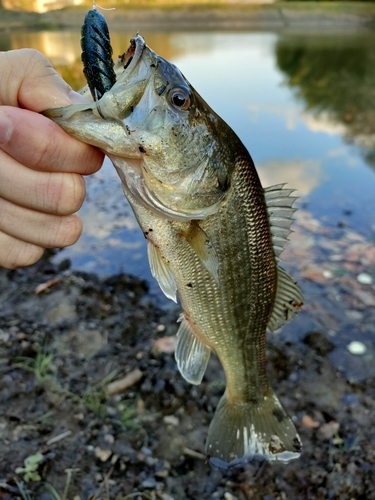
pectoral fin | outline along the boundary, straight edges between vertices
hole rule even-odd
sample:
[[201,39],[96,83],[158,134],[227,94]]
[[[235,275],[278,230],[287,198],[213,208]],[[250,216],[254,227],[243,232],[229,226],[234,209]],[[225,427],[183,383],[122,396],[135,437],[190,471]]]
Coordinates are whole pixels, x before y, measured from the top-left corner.
[[192,221],[187,230],[182,233],[186,240],[197,254],[208,271],[213,277],[219,286],[218,268],[219,264],[219,260],[215,249],[209,238],[205,232],[196,221]]
[[211,349],[194,335],[189,324],[182,314],[180,318],[181,324],[177,334],[177,344],[175,353],[175,357],[179,371],[184,378],[190,383],[195,385],[199,385],[203,378],[209,360]]
[[276,331],[293,318],[298,313],[302,306],[304,301],[302,293],[298,286],[297,286],[283,269],[277,266],[277,289],[274,307],[271,317],[268,324],[268,328],[272,331]]
[[173,272],[163,258],[158,248],[153,245],[149,240],[147,243],[147,247],[149,263],[152,276],[157,280],[160,287],[163,292],[167,297],[177,303],[177,285],[175,276]]

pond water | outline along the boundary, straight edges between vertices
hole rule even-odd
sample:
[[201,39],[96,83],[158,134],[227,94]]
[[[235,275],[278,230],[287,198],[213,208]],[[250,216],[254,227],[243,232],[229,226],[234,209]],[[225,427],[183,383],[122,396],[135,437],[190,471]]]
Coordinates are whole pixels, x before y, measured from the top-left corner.
[[[299,200],[291,241],[284,255],[286,268],[301,285],[305,295],[306,305],[297,319],[285,327],[282,334],[286,339],[302,338],[308,331],[318,330],[330,337],[336,348],[331,355],[333,362],[355,381],[374,373],[373,362],[375,343],[375,86],[375,33],[299,34],[263,32],[157,33],[142,33],[152,49],[177,65],[202,96],[236,132],[250,151],[264,186],[285,182],[296,190]],[[87,180],[88,196],[80,212],[84,222],[84,233],[77,244],[58,253],[56,260],[70,259],[74,268],[106,275],[125,271],[148,279],[155,294],[157,288],[149,272],[144,238],[123,195],[117,175],[108,161],[101,171]],[[47,56],[66,80],[76,89],[84,85],[80,57],[79,33],[61,32],[1,34],[0,49],[35,47]],[[123,53],[132,34],[111,32],[114,54]],[[346,349],[352,340],[362,341],[366,350],[362,356],[355,356]]]

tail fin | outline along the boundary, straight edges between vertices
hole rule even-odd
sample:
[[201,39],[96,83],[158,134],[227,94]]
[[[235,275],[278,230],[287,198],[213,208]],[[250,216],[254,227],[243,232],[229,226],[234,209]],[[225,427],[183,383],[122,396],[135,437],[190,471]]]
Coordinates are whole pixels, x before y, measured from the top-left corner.
[[256,460],[278,461],[286,463],[300,456],[302,449],[301,441],[293,423],[285,412],[273,391],[269,389],[268,393],[261,402],[257,404],[244,402],[236,403],[229,403],[225,393],[220,401],[213,419],[209,427],[206,445],[206,452],[210,457],[211,464],[225,470],[240,463]]

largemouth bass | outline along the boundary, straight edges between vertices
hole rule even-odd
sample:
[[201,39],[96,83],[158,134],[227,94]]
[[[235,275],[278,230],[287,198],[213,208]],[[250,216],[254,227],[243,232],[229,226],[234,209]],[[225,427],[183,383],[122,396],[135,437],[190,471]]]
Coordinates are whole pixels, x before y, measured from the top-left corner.
[[301,308],[304,299],[298,287],[277,263],[290,231],[295,197],[282,184],[263,189],[250,155],[232,129],[210,108],[176,67],[152,51],[140,35],[135,35],[127,51],[116,63],[117,83],[95,103],[77,104],[45,113],[71,135],[104,151],[112,161],[121,179],[124,191],[146,238],[151,271],[166,296],[176,301],[179,296],[182,308],[176,353],[178,368],[185,379],[194,385],[201,382],[212,350],[217,353],[226,375],[226,388],[209,428],[206,449],[212,463],[224,468],[235,463],[254,459],[287,462],[301,454],[301,442],[294,425],[285,412],[268,382],[266,372],[266,329],[275,330],[291,319]]

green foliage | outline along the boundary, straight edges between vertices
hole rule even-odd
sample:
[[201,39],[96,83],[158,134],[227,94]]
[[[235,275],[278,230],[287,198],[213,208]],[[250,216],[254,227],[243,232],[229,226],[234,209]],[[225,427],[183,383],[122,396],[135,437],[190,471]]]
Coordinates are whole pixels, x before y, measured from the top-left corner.
[[146,446],[148,441],[148,436],[142,422],[148,418],[148,416],[144,410],[144,403],[140,398],[138,401],[128,400],[123,400],[118,404],[117,409],[120,414],[118,421],[125,431],[129,432],[136,439],[142,439],[144,447]]
[[53,361],[53,354],[47,352],[43,350],[38,351],[35,358],[27,357],[20,357],[18,362],[13,366],[32,372],[35,376],[38,382],[43,385],[44,384],[51,379],[51,375],[54,370]]
[[24,461],[24,467],[19,467],[14,471],[18,474],[23,474],[23,478],[25,482],[33,481],[37,482],[41,481],[41,477],[38,472],[38,468],[44,457],[42,453],[36,453],[38,454],[28,456]]

